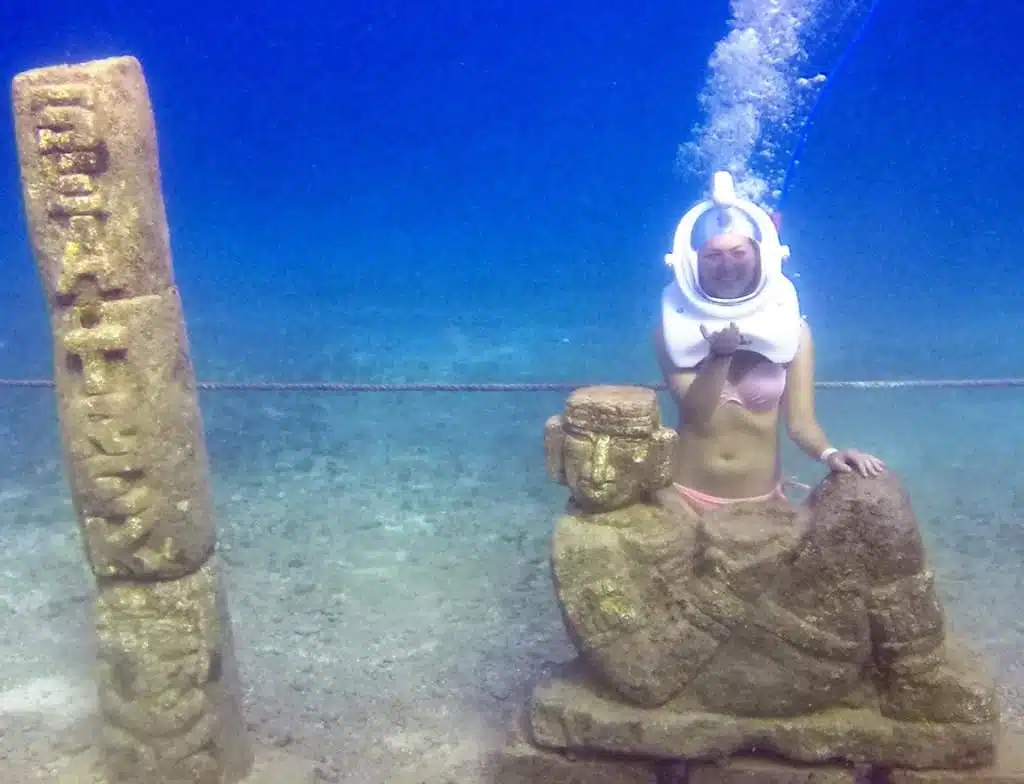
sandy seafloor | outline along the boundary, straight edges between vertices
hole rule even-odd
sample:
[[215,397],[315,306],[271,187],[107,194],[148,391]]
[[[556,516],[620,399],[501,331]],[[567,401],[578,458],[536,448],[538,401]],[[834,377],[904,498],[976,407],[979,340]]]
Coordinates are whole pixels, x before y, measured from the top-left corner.
[[[562,406],[564,393],[330,394],[203,392],[202,401],[247,714],[255,740],[318,761],[324,780],[344,782],[487,782],[487,763],[535,679],[572,655],[553,598],[547,559],[550,534],[566,493],[543,476],[542,422]],[[1020,467],[1024,390],[830,390],[819,393],[820,416],[834,441],[877,452],[905,477],[931,552],[953,628],[980,645],[999,676],[1005,720],[1020,725],[1024,716],[1024,626],[1017,603],[1024,567],[1024,474]],[[0,487],[0,782],[51,781],[66,755],[86,745],[83,720],[93,706],[89,606],[91,590],[61,465],[51,392],[0,389],[0,434],[5,446]],[[517,352],[497,348],[484,365],[473,365],[481,376],[504,381],[501,365]],[[821,469],[797,457],[788,468],[805,481],[817,481]],[[430,368],[412,368],[409,377],[430,376]]]

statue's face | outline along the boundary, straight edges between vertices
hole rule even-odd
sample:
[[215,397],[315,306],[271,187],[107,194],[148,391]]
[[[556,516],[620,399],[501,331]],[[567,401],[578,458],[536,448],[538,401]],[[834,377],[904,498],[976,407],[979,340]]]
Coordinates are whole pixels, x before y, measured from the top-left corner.
[[564,438],[564,461],[565,481],[577,503],[586,508],[609,510],[625,506],[635,502],[646,488],[647,474],[647,462],[651,446],[650,439],[610,435],[589,431],[567,431]]

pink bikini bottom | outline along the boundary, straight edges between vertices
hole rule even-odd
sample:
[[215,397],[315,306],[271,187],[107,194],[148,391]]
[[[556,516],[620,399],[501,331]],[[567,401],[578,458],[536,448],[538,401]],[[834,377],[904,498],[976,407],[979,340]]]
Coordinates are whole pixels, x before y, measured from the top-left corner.
[[763,495],[746,498],[722,498],[704,493],[677,483],[672,484],[685,503],[698,515],[732,504],[748,502],[763,502],[773,500],[788,500],[783,489],[787,482],[780,481],[772,491]]

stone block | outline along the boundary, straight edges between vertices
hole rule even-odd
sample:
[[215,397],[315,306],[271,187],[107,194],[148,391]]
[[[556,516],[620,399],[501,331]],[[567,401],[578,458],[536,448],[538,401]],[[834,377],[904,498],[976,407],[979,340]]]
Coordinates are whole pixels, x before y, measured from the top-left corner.
[[540,748],[531,742],[525,723],[525,717],[521,717],[511,729],[506,745],[497,753],[493,767],[495,784],[659,784],[658,765],[652,762],[614,755],[588,752],[579,754]]
[[1024,730],[1004,728],[1000,735],[995,762],[991,765],[968,771],[946,770],[925,770],[891,769],[888,776],[889,784],[1024,784]]
[[720,762],[691,762],[688,767],[687,784],[855,784],[866,779],[865,772],[851,765],[837,764],[803,764],[749,755],[728,758]]

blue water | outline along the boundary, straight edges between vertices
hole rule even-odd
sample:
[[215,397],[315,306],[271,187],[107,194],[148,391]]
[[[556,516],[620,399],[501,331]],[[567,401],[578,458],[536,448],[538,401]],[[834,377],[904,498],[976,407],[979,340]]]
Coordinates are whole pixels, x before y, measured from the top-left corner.
[[[138,56],[145,70],[158,127],[164,194],[197,375],[205,381],[653,382],[658,376],[649,344],[674,226],[703,188],[703,179],[676,167],[676,149],[697,121],[709,54],[726,31],[727,3],[442,2],[244,3],[8,2],[0,10],[0,70],[7,81],[23,69],[122,54]],[[421,689],[429,680],[464,723],[499,726],[526,680],[565,651],[544,564],[550,525],[564,494],[544,479],[539,430],[564,397],[552,393],[303,395],[209,392],[202,397],[224,546],[234,553],[232,599],[258,733],[291,733],[301,754],[331,743],[378,774],[424,763],[412,738],[444,735]],[[1013,3],[884,0],[818,107],[784,206],[784,234],[804,309],[816,329],[819,380],[1024,377],[1024,276],[1020,240],[1024,52],[1017,43],[1024,11]],[[1020,581],[1022,391],[843,391],[821,393],[821,417],[832,438],[878,452],[905,475],[959,617],[1007,676],[1010,714],[1020,707],[1022,629],[991,586],[1011,587]],[[11,545],[36,543],[9,568],[66,569],[54,595],[82,582],[49,391],[0,389],[0,427],[10,454],[0,465],[0,526]],[[13,133],[0,134],[0,378],[49,378],[50,334],[24,224]],[[398,651],[422,651],[388,680],[407,749],[378,761],[380,738],[396,730],[366,705],[382,698],[373,680]],[[319,662],[290,679],[295,617],[304,615]],[[61,666],[31,656],[5,676],[12,683]],[[353,583],[294,595],[286,586],[333,580]],[[58,641],[75,629],[72,611],[52,621]],[[812,480],[817,469],[793,457],[793,471]],[[12,608],[11,630],[37,616]],[[297,703],[330,704],[312,719]]]

